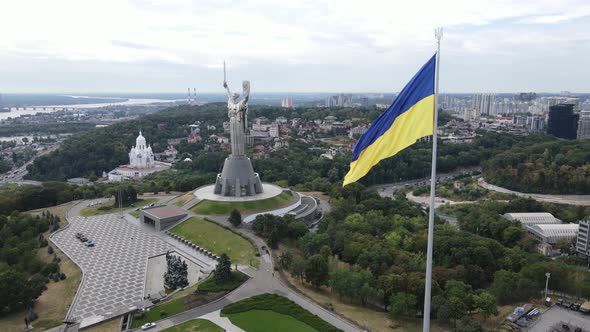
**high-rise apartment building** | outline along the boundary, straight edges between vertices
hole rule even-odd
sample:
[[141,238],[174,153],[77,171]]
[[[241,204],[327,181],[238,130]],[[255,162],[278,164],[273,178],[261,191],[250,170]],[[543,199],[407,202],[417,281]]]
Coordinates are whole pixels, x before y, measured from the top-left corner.
[[578,124],[577,133],[577,138],[579,139],[590,138],[590,110],[584,110],[580,111]]
[[581,220],[579,223],[579,227],[577,236],[576,245],[576,252],[587,257],[590,257],[590,220]]
[[574,104],[558,104],[556,105],[550,106],[547,128],[547,133],[560,138],[571,139],[575,139],[577,136],[577,130],[579,114],[575,114],[573,110]]
[[542,116],[528,116],[526,119],[526,128],[531,131],[541,131],[545,129],[545,124],[544,120]]
[[481,115],[496,115],[495,104],[495,94],[480,94],[478,95],[474,95],[473,100],[473,108],[475,109],[478,116]]
[[290,108],[294,107],[293,106],[293,101],[291,97],[287,97],[286,99],[282,99],[281,102],[281,107]]
[[326,99],[325,103],[325,107],[348,107],[352,106],[352,95],[350,94],[338,94],[340,95],[328,96]]

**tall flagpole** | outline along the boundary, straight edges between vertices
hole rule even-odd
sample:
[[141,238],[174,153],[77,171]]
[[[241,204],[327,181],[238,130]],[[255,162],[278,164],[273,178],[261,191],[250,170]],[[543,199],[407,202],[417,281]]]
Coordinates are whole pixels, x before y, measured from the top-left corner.
[[425,287],[423,328],[423,332],[430,332],[431,293],[432,279],[433,251],[433,237],[434,227],[435,205],[436,170],[437,152],[437,131],[438,109],[438,94],[439,78],[440,56],[440,43],[443,33],[443,29],[440,27],[435,29],[435,37],[437,41],[436,63],[435,72],[434,117],[434,127],[432,151],[430,198],[429,220],[428,229],[428,236],[427,257],[425,283]]

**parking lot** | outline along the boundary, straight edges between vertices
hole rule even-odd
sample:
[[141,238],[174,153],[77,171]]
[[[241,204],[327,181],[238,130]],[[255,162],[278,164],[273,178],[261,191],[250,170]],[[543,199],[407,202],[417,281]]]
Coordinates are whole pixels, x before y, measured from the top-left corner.
[[[583,328],[583,332],[587,332],[590,331],[590,315],[585,314],[572,310],[563,308],[557,305],[554,305],[537,318],[534,324],[527,330],[532,332],[563,331],[569,331],[561,326],[560,322],[565,322],[569,329],[574,332],[574,328],[571,326],[575,325]],[[555,324],[559,324],[560,328],[559,330],[553,330],[552,328]]]
[[[148,257],[164,253],[170,249],[170,245],[148,232],[129,223],[117,215],[112,214],[92,217],[73,217],[69,227],[53,235],[50,239],[77,264],[82,268],[84,275],[84,280],[74,301],[68,318],[73,318],[93,320],[110,312],[114,309],[123,306],[129,306],[143,299],[145,276]],[[83,233],[86,237],[94,242],[94,247],[87,247],[76,237],[76,233]]]

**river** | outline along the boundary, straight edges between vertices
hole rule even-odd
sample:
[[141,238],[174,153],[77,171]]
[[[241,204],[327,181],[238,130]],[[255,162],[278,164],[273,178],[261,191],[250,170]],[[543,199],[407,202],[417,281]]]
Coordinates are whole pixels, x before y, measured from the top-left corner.
[[127,100],[119,102],[84,104],[60,105],[33,106],[29,107],[22,107],[18,108],[12,107],[9,112],[0,112],[0,120],[4,120],[10,118],[15,118],[24,115],[28,115],[40,113],[50,113],[66,109],[88,109],[112,106],[123,106],[144,105],[158,103],[168,103],[182,100],[151,99],[150,99],[131,98]]

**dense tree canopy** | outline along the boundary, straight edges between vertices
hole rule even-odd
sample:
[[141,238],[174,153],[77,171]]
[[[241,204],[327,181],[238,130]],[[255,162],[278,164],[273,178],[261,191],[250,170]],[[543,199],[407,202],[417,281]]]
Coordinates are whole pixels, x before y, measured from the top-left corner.
[[583,140],[564,140],[531,144],[519,144],[508,150],[496,155],[484,163],[484,175],[487,181],[513,190],[524,192],[566,194],[590,194],[590,139]]
[[47,246],[47,241],[41,234],[48,230],[50,225],[50,220],[45,217],[34,217],[28,214],[21,214],[16,212],[9,215],[0,215],[0,315],[31,306],[33,300],[39,296],[45,288],[50,276],[55,280],[60,280],[59,267],[57,261],[48,264],[39,259],[37,251],[40,247]]

